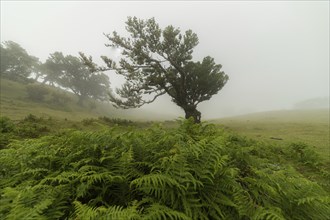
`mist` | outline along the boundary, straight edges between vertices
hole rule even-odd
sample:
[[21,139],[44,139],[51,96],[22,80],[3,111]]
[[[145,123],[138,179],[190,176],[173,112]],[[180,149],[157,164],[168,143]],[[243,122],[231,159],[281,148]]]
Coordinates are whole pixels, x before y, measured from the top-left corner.
[[[29,2],[1,1],[1,42],[10,40],[18,43],[26,49],[28,53],[37,57],[42,61],[46,60],[50,53],[57,51],[77,56],[79,51],[92,56],[97,63],[103,65],[99,56],[104,55],[116,59],[120,59],[120,51],[104,47],[108,42],[103,33],[112,33],[114,30],[125,37],[125,22],[128,16],[135,16],[142,19],[154,17],[162,28],[171,25],[178,27],[183,31],[190,29],[199,36],[199,44],[195,49],[193,55],[195,60],[200,60],[207,55],[215,58],[215,62],[221,64],[225,73],[229,76],[229,80],[225,87],[209,100],[200,104],[198,108],[202,113],[204,119],[217,118],[248,113],[275,110],[292,109],[296,104],[305,100],[329,96],[329,1],[305,1],[301,2],[291,1],[286,2],[264,1],[260,2],[248,1],[173,2],[148,2],[131,1],[115,2],[107,1],[91,2],[77,1],[65,2],[39,1]],[[160,112],[174,117],[183,116],[183,111],[172,102],[169,96],[165,95],[151,104],[141,107],[141,110]],[[119,87],[123,80],[110,71],[109,74],[112,89]]]

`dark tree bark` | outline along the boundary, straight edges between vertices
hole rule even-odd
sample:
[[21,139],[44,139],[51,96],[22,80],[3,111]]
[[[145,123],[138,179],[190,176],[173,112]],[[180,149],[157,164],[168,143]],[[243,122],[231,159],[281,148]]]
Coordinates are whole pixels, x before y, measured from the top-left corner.
[[185,118],[188,119],[191,117],[192,117],[195,123],[200,123],[201,121],[201,112],[199,112],[195,106],[189,106],[184,108],[185,114]]

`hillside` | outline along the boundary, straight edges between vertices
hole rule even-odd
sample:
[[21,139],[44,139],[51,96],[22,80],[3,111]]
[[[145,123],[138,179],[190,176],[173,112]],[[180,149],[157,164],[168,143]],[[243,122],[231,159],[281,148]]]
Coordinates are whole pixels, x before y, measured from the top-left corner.
[[12,119],[17,120],[23,119],[26,115],[31,114],[42,117],[54,117],[60,119],[64,119],[66,118],[75,121],[79,121],[83,119],[104,116],[114,118],[122,118],[134,120],[161,120],[170,119],[172,116],[138,109],[123,110],[114,108],[111,104],[96,101],[89,99],[85,101],[84,106],[80,106],[77,104],[78,100],[76,96],[69,92],[64,91],[60,89],[49,86],[45,86],[48,91],[43,101],[35,101],[28,97],[27,89],[30,85],[16,82],[1,78],[1,83],[0,110],[1,116],[6,116]]
[[308,110],[292,110],[274,111],[257,113],[225,118],[211,121],[220,124],[227,128],[236,132],[247,136],[248,137],[265,141],[269,141],[273,143],[280,143],[303,142],[311,145],[328,160],[330,156],[329,115],[329,109],[313,109]]
[[320,97],[306,100],[296,103],[294,106],[295,109],[325,109],[330,107],[329,96],[327,97]]

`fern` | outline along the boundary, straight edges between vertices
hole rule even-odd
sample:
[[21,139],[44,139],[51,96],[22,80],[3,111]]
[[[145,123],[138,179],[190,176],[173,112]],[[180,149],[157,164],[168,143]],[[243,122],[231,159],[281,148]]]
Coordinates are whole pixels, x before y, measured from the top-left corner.
[[330,204],[330,196],[317,196],[315,197],[310,197],[302,198],[297,200],[298,205],[309,204],[311,204],[317,201],[318,202],[320,202],[326,204]]
[[[330,207],[328,193],[321,185],[304,177],[293,167],[292,160],[286,161],[292,151],[304,151],[305,159],[309,148],[300,146],[288,150],[254,141],[228,133],[211,125],[197,125],[185,120],[178,122],[182,125],[175,129],[167,129],[157,126],[143,130],[116,127],[94,132],[86,132],[71,130],[61,132],[52,136],[46,136],[31,140],[12,141],[6,149],[0,150],[0,190],[1,198],[0,219],[167,219],[285,219],[291,220],[302,219],[327,219],[330,214]],[[307,166],[300,155],[296,162]],[[328,173],[323,169],[325,177]]]
[[79,219],[88,219],[92,220],[94,219],[98,219],[102,216],[105,215],[107,209],[104,207],[91,207],[87,205],[82,204],[78,201],[73,201],[73,202],[75,209],[74,218]]
[[253,218],[253,219],[258,220],[285,220],[284,216],[282,214],[280,209],[276,208],[269,209],[267,208],[259,207],[256,212]]
[[165,220],[169,219],[174,220],[190,220],[190,218],[184,214],[180,212],[174,210],[165,206],[155,203],[150,206],[150,207],[146,209],[146,215],[143,216],[143,219],[148,220]]
[[3,202],[4,206],[0,208],[1,214],[6,216],[7,219],[57,219],[62,216],[63,216],[65,207],[63,201],[61,201],[61,195],[59,198],[58,196],[60,192],[53,191],[50,187],[43,187],[35,186],[22,189],[15,189],[7,187],[4,191],[2,197],[4,200]]

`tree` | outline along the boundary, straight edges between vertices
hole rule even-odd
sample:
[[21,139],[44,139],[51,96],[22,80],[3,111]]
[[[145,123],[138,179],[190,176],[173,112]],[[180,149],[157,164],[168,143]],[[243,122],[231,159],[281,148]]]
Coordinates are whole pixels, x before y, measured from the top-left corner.
[[145,20],[129,17],[126,23],[126,29],[130,37],[122,37],[115,32],[111,35],[106,33],[106,36],[111,43],[105,46],[121,49],[123,57],[119,62],[119,65],[111,59],[105,56],[101,56],[107,67],[99,67],[92,61],[92,57],[86,57],[82,52],[80,54],[85,63],[94,71],[115,70],[117,74],[124,76],[127,79],[121,89],[115,90],[120,97],[120,99],[111,94],[110,100],[114,103],[115,107],[128,108],[135,108],[154,101],[158,97],[164,94],[168,94],[176,104],[184,110],[186,118],[193,117],[195,122],[200,122],[201,114],[197,109],[198,104],[209,99],[220,90],[221,90],[228,80],[228,76],[221,70],[222,66],[215,63],[213,58],[207,56],[201,62],[192,60],[193,48],[198,45],[198,36],[189,29],[183,34],[180,33],[180,29],[172,26],[168,26],[162,30],[153,18]]
[[60,52],[55,52],[48,58],[43,66],[43,70],[44,70],[46,74],[44,78],[44,82],[48,82],[52,85],[58,85],[62,87],[66,88],[70,90],[79,97],[78,104],[83,104],[83,100],[88,97],[97,99],[104,100],[109,90],[109,80],[108,76],[101,72],[97,72],[91,73],[88,67],[84,65],[82,61],[77,57],[70,55],[65,56]]
[[55,84],[61,84],[61,77],[63,77],[63,72],[65,68],[64,63],[65,58],[63,54],[60,52],[53,52],[55,53],[51,54],[42,66],[41,69],[42,69],[43,77],[43,83],[47,83],[53,86],[55,86]]
[[36,72],[39,67],[40,63],[38,58],[33,56],[29,55],[24,48],[22,48],[19,44],[12,41],[7,41],[1,44],[1,76],[12,80],[19,81],[27,81],[27,79],[31,74]]

